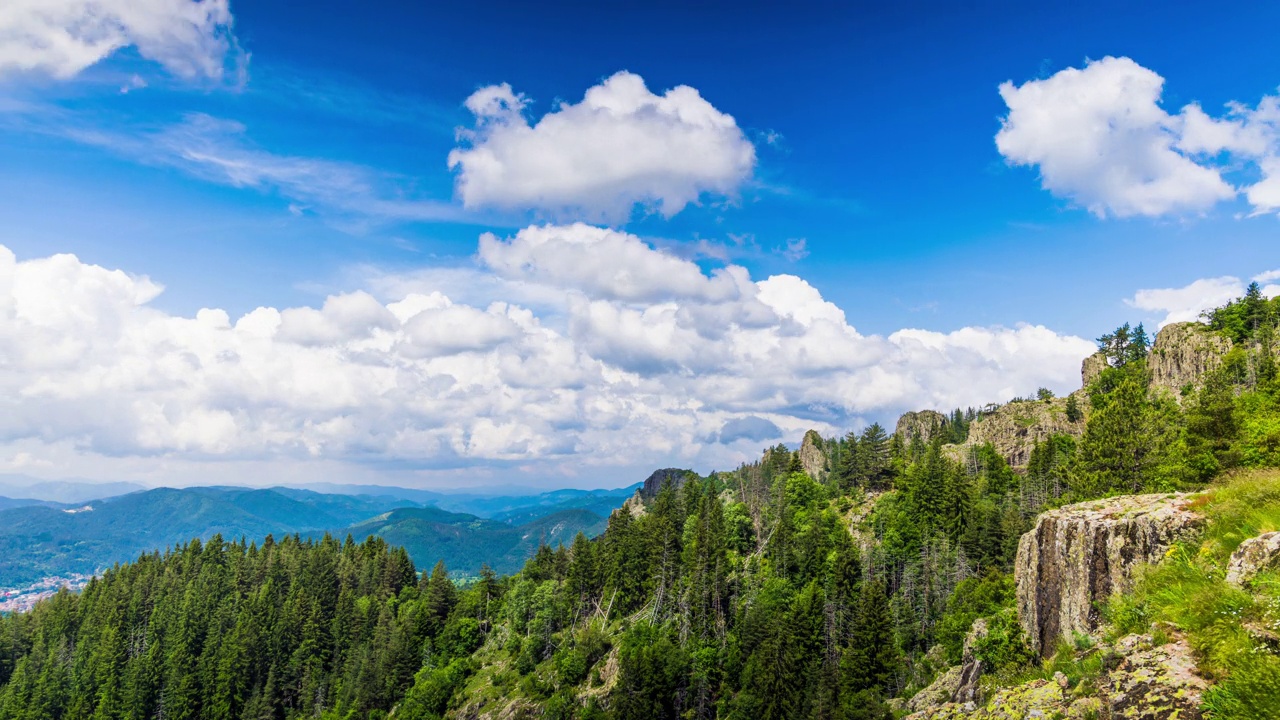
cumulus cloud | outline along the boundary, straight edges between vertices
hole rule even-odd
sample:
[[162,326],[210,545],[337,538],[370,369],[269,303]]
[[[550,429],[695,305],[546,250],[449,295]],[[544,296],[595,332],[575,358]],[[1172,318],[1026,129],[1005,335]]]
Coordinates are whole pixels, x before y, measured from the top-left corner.
[[1280,294],[1280,283],[1273,282],[1280,279],[1280,269],[1262,272],[1252,278],[1254,281],[1262,284],[1261,290],[1263,295],[1269,298],[1273,298]]
[[1235,195],[1234,189],[1224,181],[1217,170],[1200,165],[1176,149],[1175,120],[1158,105],[1164,82],[1162,77],[1127,58],[1108,57],[1080,69],[1069,68],[1043,80],[1030,81],[1018,87],[1007,81],[998,89],[1009,110],[996,137],[997,149],[1013,164],[1038,166],[1045,189],[1073,200],[1099,216],[1159,215],[1179,211],[1200,211]]
[[0,5],[0,75],[17,72],[37,72],[67,79],[125,47],[134,47],[141,56],[158,63],[178,77],[220,79],[230,54],[239,52],[232,31],[233,18],[227,0],[8,0]]
[[[1163,316],[1159,323],[1160,328],[1172,323],[1199,320],[1204,312],[1221,306],[1244,295],[1247,284],[1236,276],[1221,276],[1210,278],[1201,278],[1179,288],[1140,289],[1126,303],[1135,308]],[[1280,285],[1265,283],[1280,278],[1280,269],[1254,275],[1252,280],[1262,284],[1262,294],[1269,298],[1280,294]]]
[[[995,138],[998,150],[1010,164],[1038,167],[1043,188],[1101,217],[1160,216],[1203,212],[1242,193],[1257,213],[1280,209],[1280,160],[1276,159],[1280,136],[1280,98],[1268,95],[1254,108],[1231,102],[1220,117],[1212,117],[1194,102],[1173,115],[1159,105],[1166,79],[1126,57],[1108,57],[1022,84],[1003,82],[998,91],[1009,109]],[[1239,189],[1223,176],[1243,164],[1252,165],[1261,175],[1260,181]]]
[[718,302],[740,297],[739,283],[747,282],[740,268],[719,269],[709,279],[697,265],[669,254],[657,252],[641,239],[628,233],[578,223],[567,226],[548,225],[524,228],[514,238],[503,240],[488,232],[480,238],[479,259],[491,270],[504,278],[577,289],[592,297],[629,301],[650,301],[679,298]]
[[[756,455],[765,439],[798,437],[811,426],[830,434],[910,408],[979,404],[1028,392],[1040,385],[1066,391],[1077,385],[1079,361],[1093,350],[1092,343],[1038,326],[967,328],[949,333],[907,329],[885,337],[858,333],[842,311],[802,278],[785,274],[754,281],[742,267],[709,274],[632,236],[578,226],[542,226],[506,239],[489,238],[475,277],[492,279],[489,298],[462,302],[429,285],[431,276],[330,297],[319,307],[259,308],[236,319],[213,307],[185,318],[154,307],[163,286],[147,278],[85,263],[70,255],[21,260],[0,247],[0,418],[0,457],[59,463],[93,457],[102,463],[271,462],[359,464],[370,458],[411,468],[488,467],[504,463],[545,475],[612,467],[677,463],[709,468],[730,466]],[[609,277],[607,259],[625,258],[634,275],[611,283],[596,283],[563,262],[562,251]],[[535,286],[562,298],[549,312],[515,302],[504,291]],[[388,297],[387,287],[408,291]]]
[[528,100],[506,84],[480,88],[464,104],[476,116],[475,128],[459,133],[462,144],[448,155],[448,166],[457,172],[457,193],[465,206],[539,210],[554,216],[576,216],[595,221],[625,220],[636,204],[648,205],[668,218],[706,194],[731,197],[751,176],[756,162],[755,149],[732,117],[715,108],[692,87],[678,86],[658,95],[649,90],[640,76],[622,71],[589,89],[579,104],[563,103],[531,124],[526,115]]

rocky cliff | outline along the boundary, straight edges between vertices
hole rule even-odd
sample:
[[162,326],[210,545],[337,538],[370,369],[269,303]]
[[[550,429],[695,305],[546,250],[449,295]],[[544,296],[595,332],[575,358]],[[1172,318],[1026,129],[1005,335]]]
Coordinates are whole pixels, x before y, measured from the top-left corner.
[[1109,367],[1109,362],[1105,353],[1099,351],[1083,359],[1081,370],[1082,388],[1087,388],[1093,381],[1097,379],[1106,368]]
[[[1030,454],[1036,443],[1040,442],[1055,434],[1081,435],[1084,429],[1084,421],[1069,422],[1066,415],[1067,398],[1056,398],[1048,401],[1021,401],[1009,403],[977,419],[971,424],[967,441],[952,453],[962,456],[967,448],[989,443],[1015,468],[1025,468],[1030,458]],[[1087,404],[1087,399],[1079,398],[1080,402]]]
[[[953,457],[961,460],[969,447],[990,443],[1015,468],[1025,468],[1034,445],[1054,434],[1082,435],[1085,423],[1083,419],[1073,423],[1066,420],[1066,397],[1048,401],[1022,401],[1007,403],[975,420],[970,427],[968,440],[963,444],[948,449]],[[1232,347],[1232,342],[1199,322],[1173,323],[1158,332],[1150,356],[1153,390],[1180,397],[1184,386],[1197,387],[1203,383],[1204,376],[1221,365],[1223,357]],[[942,415],[930,411],[904,414],[898,425],[899,433],[923,432],[926,440],[931,421],[941,427]],[[1099,352],[1084,358],[1081,368],[1082,385],[1086,388],[1108,367],[1107,356]],[[1089,400],[1086,392],[1078,391],[1074,395],[1083,413],[1088,413]]]
[[822,480],[828,472],[828,459],[823,448],[824,442],[820,434],[814,430],[808,430],[804,437],[799,452],[799,459],[802,469],[812,478],[816,480]]
[[1198,322],[1182,322],[1168,325],[1159,331],[1150,352],[1149,366],[1152,372],[1152,389],[1166,391],[1179,399],[1185,386],[1197,387],[1202,384],[1205,375],[1221,366],[1224,355],[1232,349],[1233,345],[1231,341]]
[[674,468],[665,468],[654,471],[645,481],[639,492],[644,498],[649,499],[656,497],[663,484],[669,479],[677,490],[683,485],[686,479],[692,472],[691,470]]
[[1035,650],[1047,656],[1054,650],[1059,638],[1070,638],[1073,633],[1091,634],[1099,626],[1099,606],[1114,594],[1131,588],[1135,567],[1160,560],[1172,544],[1192,534],[1203,525],[1203,517],[1187,509],[1189,494],[1158,494],[1120,497],[1071,505],[1041,514],[1034,529],[1020,539],[1015,564],[1019,619]]
[[920,411],[904,413],[899,419],[896,425],[895,432],[901,438],[904,443],[909,443],[917,437],[927,444],[938,431],[942,429],[946,421],[946,417],[942,413],[932,410],[922,410]]

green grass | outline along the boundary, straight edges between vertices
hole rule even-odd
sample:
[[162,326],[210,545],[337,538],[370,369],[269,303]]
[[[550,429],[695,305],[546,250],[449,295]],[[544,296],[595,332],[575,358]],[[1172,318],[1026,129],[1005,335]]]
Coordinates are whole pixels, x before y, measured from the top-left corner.
[[1244,539],[1280,528],[1280,472],[1271,471],[1238,474],[1209,489],[1195,504],[1209,521],[1201,538],[1172,547],[1163,562],[1144,573],[1133,593],[1115,600],[1107,610],[1116,635],[1149,632],[1153,623],[1168,622],[1184,632],[1197,658],[1199,673],[1216,684],[1206,695],[1204,709],[1212,720],[1257,720],[1274,717],[1280,705],[1280,656],[1266,644],[1254,639],[1245,628],[1246,623],[1268,628],[1280,628],[1280,573],[1262,573],[1247,592],[1225,583],[1228,558]]

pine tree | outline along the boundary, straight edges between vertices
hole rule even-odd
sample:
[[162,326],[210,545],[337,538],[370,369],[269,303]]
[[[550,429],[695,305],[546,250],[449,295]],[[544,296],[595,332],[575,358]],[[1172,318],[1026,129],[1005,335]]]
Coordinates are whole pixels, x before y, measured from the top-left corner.
[[449,577],[444,562],[441,560],[436,563],[428,577],[424,578],[421,591],[424,603],[424,628],[428,636],[434,637],[440,632],[450,612],[456,603],[456,589]]
[[893,641],[893,624],[889,612],[888,595],[882,580],[863,582],[855,630],[841,666],[842,690],[844,695],[851,696],[865,690],[881,690],[887,687],[896,670],[897,656]]
[[878,423],[873,423],[864,430],[859,442],[859,446],[863,460],[862,471],[865,485],[874,489],[883,489],[890,485],[893,454],[889,437],[883,427]]
[[1148,397],[1149,376],[1145,362],[1136,362],[1123,367],[1105,371],[1092,392],[1091,405],[1094,409],[1080,443],[1079,464],[1072,478],[1073,489],[1082,497],[1096,497],[1111,491],[1138,492],[1156,482],[1156,470],[1165,460],[1171,445],[1169,425],[1162,419],[1160,410]]
[[1065,410],[1065,415],[1068,422],[1075,423],[1083,419],[1083,414],[1080,408],[1075,394],[1068,395]]

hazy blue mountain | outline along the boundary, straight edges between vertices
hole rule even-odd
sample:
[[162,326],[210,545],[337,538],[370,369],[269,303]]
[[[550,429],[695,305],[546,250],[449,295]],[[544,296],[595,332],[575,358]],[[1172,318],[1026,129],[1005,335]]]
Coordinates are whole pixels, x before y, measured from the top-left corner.
[[404,546],[420,570],[429,570],[436,561],[443,560],[451,572],[474,575],[485,562],[500,574],[518,571],[542,542],[552,545],[569,544],[579,531],[593,537],[602,532],[607,524],[606,517],[581,508],[558,511],[519,525],[429,508],[404,508],[391,511],[348,529],[355,539],[377,534],[391,544]]
[[19,498],[62,503],[81,503],[130,493],[146,489],[143,485],[129,482],[98,482],[76,479],[54,480],[46,480],[18,474],[0,474],[0,494],[9,498]]
[[13,498],[0,496],[0,510],[12,508],[34,506],[64,507],[65,504],[50,501],[27,498]]
[[343,528],[365,518],[408,504],[405,500],[348,497],[301,491],[250,490],[237,488],[160,488],[94,501],[78,506],[53,507],[33,505],[0,510],[0,588],[21,585],[49,575],[84,573],[136,558],[139,554],[218,534],[228,538],[260,540],[268,534],[306,533]]
[[509,498],[493,498],[493,508],[510,508],[501,520],[429,507],[389,494],[344,495],[293,488],[194,487],[181,489],[159,488],[81,503],[62,504],[39,500],[0,498],[0,588],[20,587],[49,576],[90,573],[113,564],[136,559],[138,555],[219,534],[228,539],[245,538],[258,542],[268,534],[318,535],[329,531],[341,538],[349,533],[361,541],[371,533],[406,546],[417,564],[428,568],[441,558],[454,572],[473,573],[486,561],[499,572],[515,572],[541,541],[568,543],[579,530],[593,536],[603,530],[608,513],[628,496],[605,492],[569,491],[525,497],[523,506]]
[[361,496],[367,495],[399,498],[423,505],[430,505],[450,512],[471,514],[481,518],[499,519],[511,522],[521,523],[564,510],[582,508],[605,517],[644,484],[638,482],[624,488],[591,490],[573,489],[562,489],[546,492],[490,494],[480,493],[447,493],[389,486],[344,485],[325,483],[309,483],[299,487],[319,492]]

